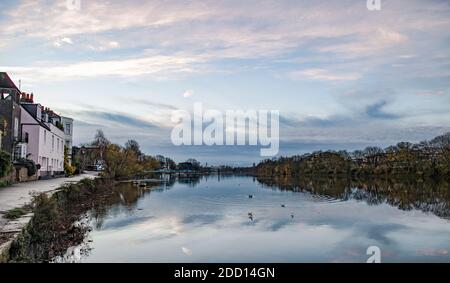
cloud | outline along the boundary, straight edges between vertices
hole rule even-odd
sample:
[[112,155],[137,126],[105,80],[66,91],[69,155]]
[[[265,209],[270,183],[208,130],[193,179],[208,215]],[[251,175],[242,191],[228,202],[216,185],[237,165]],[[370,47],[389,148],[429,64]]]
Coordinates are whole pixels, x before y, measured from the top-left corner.
[[445,95],[447,93],[443,90],[439,90],[433,91],[435,90],[432,90],[428,91],[422,91],[415,93],[420,96],[433,97],[441,97]]
[[58,39],[52,43],[56,47],[60,47],[65,44],[68,45],[73,45],[73,43],[72,39],[68,37],[63,37],[65,38]]
[[361,78],[361,75],[356,73],[352,74],[333,74],[326,70],[322,69],[305,69],[307,70],[289,72],[288,77],[295,80],[296,79],[309,79],[327,81],[352,81],[357,80]]
[[187,98],[191,97],[194,93],[194,91],[192,90],[187,90],[183,93],[183,97],[186,98]]
[[366,107],[366,113],[370,118],[383,119],[395,119],[399,117],[396,115],[390,114],[383,111],[383,108],[388,104],[386,100],[382,100]]
[[143,131],[148,130],[155,130],[165,128],[165,126],[154,123],[134,116],[126,113],[121,113],[109,111],[79,110],[75,111],[67,110],[62,111],[67,115],[69,115],[75,119],[80,125],[87,126],[96,126],[101,125],[103,126],[131,128],[138,129]]
[[384,28],[374,28],[367,27],[368,31],[368,34],[366,34],[360,39],[351,38],[349,43],[337,44],[329,46],[317,48],[323,52],[329,52],[350,54],[365,55],[369,55],[375,53],[379,51],[398,46],[407,42],[408,41],[408,37],[398,32]]
[[0,70],[8,72],[17,77],[25,78],[29,81],[64,81],[77,79],[96,78],[103,76],[128,77],[151,75],[153,79],[163,79],[179,77],[197,72],[201,72],[201,68],[196,68],[196,64],[206,61],[202,56],[185,56],[180,54],[170,56],[162,55],[149,56],[117,60],[93,61],[84,61],[77,63],[70,64],[56,63],[44,63],[29,67],[7,66],[0,66]]
[[62,42],[69,44],[73,44],[73,43],[72,39],[68,37],[65,37],[61,39],[61,43]]
[[143,105],[159,109],[168,110],[177,110],[180,109],[172,105],[164,103],[159,103],[145,99],[132,99],[131,101],[137,104],[142,105]]
[[[78,65],[59,61],[42,64],[37,62],[9,67],[16,68],[46,69],[39,73],[51,73],[44,78],[67,80],[73,77],[86,77],[79,73],[104,76],[128,76],[155,75],[157,79],[178,78],[180,74],[191,75],[201,73],[194,70],[201,70],[211,72],[223,69],[220,65],[214,63],[220,60],[253,59],[267,59],[260,62],[270,68],[270,60],[289,59],[292,53],[307,52],[309,58],[317,58],[306,66],[294,66],[288,77],[334,82],[343,81],[356,81],[371,75],[380,67],[388,65],[394,66],[400,61],[408,60],[408,72],[402,72],[403,76],[415,77],[424,74],[435,76],[445,74],[440,68],[431,72],[428,67],[424,70],[422,61],[427,62],[432,54],[448,54],[447,45],[441,43],[448,38],[450,3],[436,0],[431,3],[415,0],[389,2],[380,13],[368,12],[364,1],[357,0],[340,3],[333,1],[318,2],[312,1],[262,1],[250,0],[243,3],[236,1],[183,1],[169,0],[164,2],[148,0],[128,1],[126,5],[116,0],[106,2],[84,1],[80,11],[67,9],[65,1],[47,0],[24,0],[6,10],[1,32],[2,43],[7,45],[22,44],[25,39],[40,40],[42,46],[51,41],[57,48],[63,45],[87,52],[126,51],[128,59],[118,60],[117,54],[110,58],[82,62]],[[155,58],[193,58],[194,62],[173,65],[169,62],[163,63],[168,68],[147,66],[148,55],[141,50],[150,50]],[[240,65],[233,67],[235,71],[241,69]],[[422,58],[412,63],[414,58]],[[352,60],[360,60],[357,64]]]

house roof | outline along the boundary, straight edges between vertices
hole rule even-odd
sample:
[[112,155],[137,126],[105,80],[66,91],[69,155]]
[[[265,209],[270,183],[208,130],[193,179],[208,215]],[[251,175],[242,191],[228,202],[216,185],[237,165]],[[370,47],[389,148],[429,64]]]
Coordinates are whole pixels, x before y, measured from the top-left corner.
[[9,88],[17,90],[20,94],[20,90],[19,89],[14,83],[6,72],[0,72],[0,88]]
[[46,129],[50,131],[51,129],[44,123],[35,117],[33,115],[27,108],[23,107],[23,106],[21,103],[20,106],[22,111],[25,110],[36,122],[38,124]]

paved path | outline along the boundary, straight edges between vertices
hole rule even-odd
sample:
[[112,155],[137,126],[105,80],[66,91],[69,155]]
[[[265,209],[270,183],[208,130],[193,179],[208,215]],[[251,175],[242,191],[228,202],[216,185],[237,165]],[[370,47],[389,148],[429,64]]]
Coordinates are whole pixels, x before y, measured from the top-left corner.
[[76,182],[84,178],[93,178],[98,174],[93,172],[89,172],[84,174],[73,177],[62,178],[58,178],[46,180],[42,180],[22,183],[15,184],[11,186],[3,188],[0,188],[0,227],[6,223],[6,220],[3,216],[7,211],[14,208],[23,206],[31,201],[31,192],[47,192],[52,191],[58,188],[64,184],[68,182]]

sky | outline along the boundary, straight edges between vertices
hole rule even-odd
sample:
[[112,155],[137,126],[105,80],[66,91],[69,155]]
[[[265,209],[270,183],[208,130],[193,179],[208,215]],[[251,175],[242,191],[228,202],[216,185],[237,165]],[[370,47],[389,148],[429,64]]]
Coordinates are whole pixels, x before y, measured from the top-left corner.
[[122,143],[131,138],[137,140],[146,154],[164,154],[180,161],[193,157],[210,164],[249,164],[260,161],[259,147],[208,146],[176,147],[171,144],[170,133],[174,125],[170,118],[175,109],[192,110],[194,102],[202,102],[205,109],[229,110],[264,109],[280,111],[280,155],[300,154],[314,150],[351,150],[371,145],[386,146],[402,141],[417,142],[450,131],[450,1],[436,0],[382,0],[380,11],[370,11],[365,0],[319,1],[281,0],[277,1],[255,0],[213,0],[193,1],[171,0],[149,1],[144,0],[112,1],[78,0],[81,6],[68,5],[67,0],[1,0],[0,5],[0,71],[5,71],[25,92],[33,92],[37,102],[75,120],[74,145],[89,142],[97,129],[103,129],[107,137],[114,142]]

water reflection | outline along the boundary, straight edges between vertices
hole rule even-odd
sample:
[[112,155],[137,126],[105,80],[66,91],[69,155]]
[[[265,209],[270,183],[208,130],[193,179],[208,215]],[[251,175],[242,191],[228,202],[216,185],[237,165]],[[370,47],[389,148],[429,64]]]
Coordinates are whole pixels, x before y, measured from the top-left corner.
[[426,212],[431,212],[440,217],[446,218],[450,218],[450,192],[449,183],[444,180],[419,180],[403,179],[404,180],[386,179],[353,180],[345,179],[330,179],[274,178],[270,179],[266,178],[259,178],[258,181],[263,184],[278,190],[285,190],[299,192],[309,192],[320,198],[336,199],[341,201],[354,200],[364,201],[369,205],[376,205],[387,203],[402,210],[420,210]]
[[[447,183],[381,180],[362,181],[329,179],[319,180],[284,179],[264,179],[231,175],[227,176],[214,175],[189,178],[168,178],[162,183],[156,183],[146,188],[125,184],[118,185],[114,196],[91,212],[88,218],[94,229],[88,236],[86,243],[71,252],[80,256],[75,261],[95,262],[366,262],[366,248],[375,244],[381,248],[384,261],[449,261],[450,238],[449,207],[450,194]],[[62,261],[75,260],[69,256]]]

